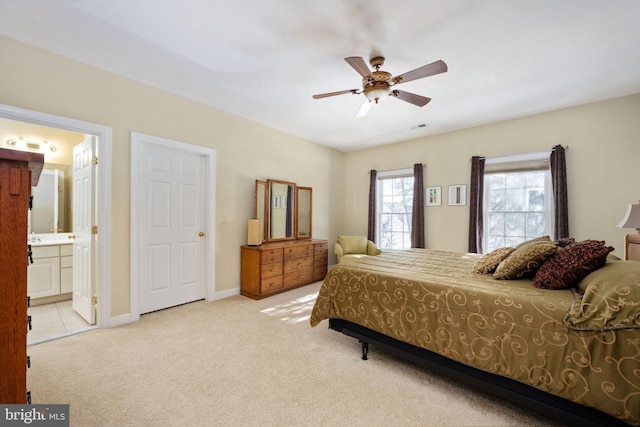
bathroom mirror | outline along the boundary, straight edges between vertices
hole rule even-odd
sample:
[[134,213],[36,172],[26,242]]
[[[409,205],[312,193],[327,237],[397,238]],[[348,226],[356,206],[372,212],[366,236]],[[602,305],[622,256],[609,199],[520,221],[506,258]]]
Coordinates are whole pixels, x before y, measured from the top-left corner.
[[312,189],[311,187],[296,187],[296,204],[297,210],[296,233],[296,238],[300,239],[311,238],[312,234]]
[[295,183],[268,179],[267,182],[267,194],[265,216],[265,235],[268,241],[276,240],[295,239],[294,235],[295,189]]
[[70,231],[70,215],[66,215],[70,210],[70,197],[67,197],[65,174],[64,169],[47,169],[45,165],[37,186],[32,187],[32,194],[33,198],[32,209],[29,213],[30,220],[29,225],[29,232],[39,234],[66,232]]

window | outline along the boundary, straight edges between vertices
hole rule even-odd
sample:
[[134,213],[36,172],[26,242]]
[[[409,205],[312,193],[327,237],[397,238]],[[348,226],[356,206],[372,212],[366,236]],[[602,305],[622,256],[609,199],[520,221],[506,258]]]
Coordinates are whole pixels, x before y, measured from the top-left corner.
[[383,249],[407,249],[411,247],[411,234],[414,178],[412,169],[398,170],[378,173],[377,193],[378,206],[377,210],[378,214],[377,222],[378,226],[376,243]]
[[484,251],[487,253],[500,247],[516,245],[532,238],[552,234],[553,227],[551,178],[549,169],[542,170],[526,170],[485,172],[484,228],[485,234]]

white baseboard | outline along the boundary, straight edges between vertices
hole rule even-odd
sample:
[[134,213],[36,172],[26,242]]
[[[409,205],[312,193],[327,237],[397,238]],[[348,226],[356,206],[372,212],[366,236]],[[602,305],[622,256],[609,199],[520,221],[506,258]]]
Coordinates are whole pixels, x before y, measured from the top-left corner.
[[114,327],[130,323],[133,321],[129,312],[125,314],[113,317],[110,318],[109,325],[106,326],[108,327]]
[[[136,320],[139,320],[139,318],[134,320],[130,312],[125,314],[121,315],[110,318],[108,325],[104,325],[100,327],[114,327],[130,323]],[[222,291],[215,294],[215,300],[221,299],[237,295],[240,295],[240,287],[233,289]]]
[[240,295],[240,288],[238,287],[239,288],[235,288],[228,290],[223,291],[215,293],[215,298],[216,300],[225,298],[233,296]]

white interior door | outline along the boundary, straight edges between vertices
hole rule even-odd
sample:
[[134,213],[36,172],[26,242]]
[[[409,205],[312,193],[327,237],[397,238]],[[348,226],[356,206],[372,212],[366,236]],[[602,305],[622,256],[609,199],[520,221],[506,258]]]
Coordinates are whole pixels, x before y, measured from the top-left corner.
[[95,199],[94,188],[96,167],[93,161],[97,138],[89,135],[85,141],[73,147],[73,232],[74,236],[73,249],[73,282],[72,305],[74,310],[92,325],[96,323],[96,308],[92,297],[97,294],[94,275],[95,263],[94,257],[95,239],[92,229],[95,224]]
[[138,193],[140,199],[131,203],[138,203],[139,232],[138,261],[140,314],[206,298],[205,265],[206,247],[205,243],[206,175],[206,164],[204,156],[150,143],[142,143],[137,171],[140,175]]

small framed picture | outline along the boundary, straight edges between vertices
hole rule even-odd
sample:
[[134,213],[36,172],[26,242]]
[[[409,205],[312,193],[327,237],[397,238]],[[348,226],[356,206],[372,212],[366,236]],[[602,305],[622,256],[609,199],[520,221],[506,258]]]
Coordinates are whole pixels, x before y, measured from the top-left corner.
[[436,186],[432,187],[425,187],[425,206],[441,206],[442,200],[441,202],[442,196],[442,186]]
[[466,185],[452,185],[448,187],[448,205],[453,206],[461,206],[466,205]]

